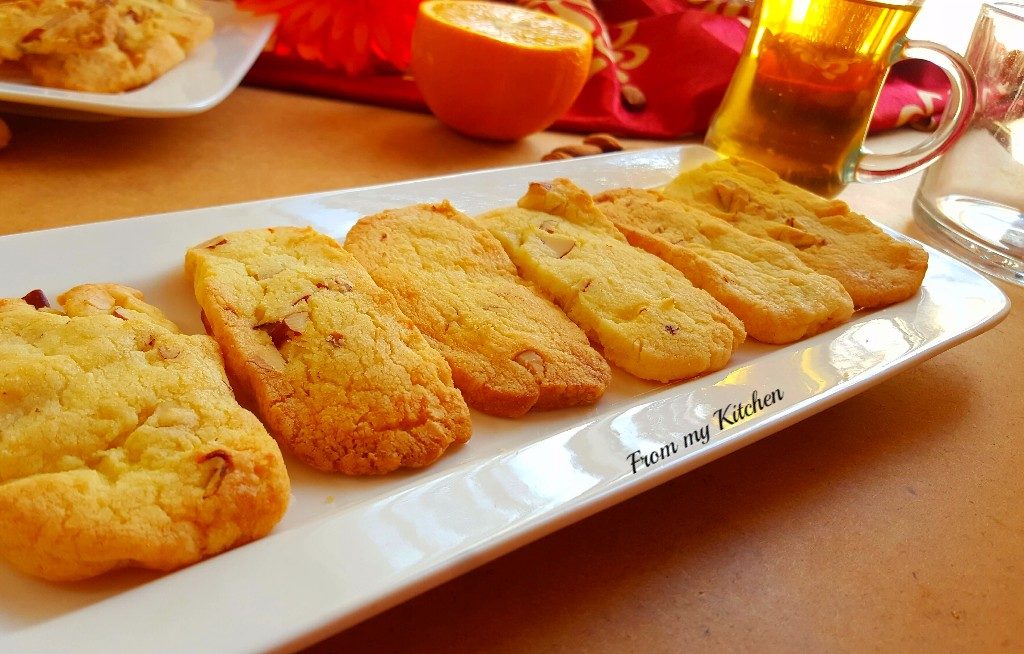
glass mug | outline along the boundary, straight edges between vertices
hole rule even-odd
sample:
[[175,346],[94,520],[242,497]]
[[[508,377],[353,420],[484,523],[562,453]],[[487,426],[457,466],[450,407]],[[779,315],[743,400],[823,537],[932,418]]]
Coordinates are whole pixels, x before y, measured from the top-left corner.
[[982,6],[966,55],[975,72],[979,90],[979,105],[968,131],[946,155],[924,175],[914,203],[915,216],[919,225],[936,238],[948,252],[1002,279],[1024,285],[1024,3],[996,2]]
[[[935,43],[907,40],[904,36],[924,0],[759,0],[754,8],[750,32],[740,61],[704,142],[722,154],[755,160],[789,181],[821,195],[831,197],[852,181],[884,181],[908,175],[927,165],[948,148],[967,127],[975,104],[975,82],[969,67],[957,54]],[[923,143],[906,152],[885,155],[867,152],[862,145],[883,83],[893,62],[911,58],[925,59],[941,67],[951,81],[952,90],[946,112],[937,130]]]

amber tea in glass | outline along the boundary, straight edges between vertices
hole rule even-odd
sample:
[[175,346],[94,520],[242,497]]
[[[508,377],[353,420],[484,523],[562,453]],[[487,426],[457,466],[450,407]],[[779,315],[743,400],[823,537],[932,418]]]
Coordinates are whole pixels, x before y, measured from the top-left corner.
[[[756,5],[746,48],[724,99],[709,129],[705,143],[723,154],[753,159],[772,169],[786,179],[822,195],[833,196],[852,180],[889,179],[918,169],[951,144],[966,125],[974,101],[973,78],[958,56],[935,44],[909,41],[904,37],[923,1],[879,2],[872,0],[763,0]],[[923,57],[943,66],[954,85],[951,108],[930,149],[920,147],[902,155],[864,155],[862,147],[876,102],[890,66],[900,58]],[[906,163],[906,156],[916,156],[919,161]]]

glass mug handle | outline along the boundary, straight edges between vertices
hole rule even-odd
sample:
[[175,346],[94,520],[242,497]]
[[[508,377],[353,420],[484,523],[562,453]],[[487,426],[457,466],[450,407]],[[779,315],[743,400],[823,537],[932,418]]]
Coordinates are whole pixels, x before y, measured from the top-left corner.
[[967,128],[974,114],[977,92],[976,82],[970,67],[964,59],[951,50],[938,44],[926,41],[907,40],[896,61],[908,59],[923,59],[940,67],[950,80],[951,88],[949,100],[942,119],[936,131],[925,141],[906,151],[893,154],[880,154],[864,149],[849,181],[866,182],[881,182],[900,178],[913,173],[929,165],[940,155],[947,151]]

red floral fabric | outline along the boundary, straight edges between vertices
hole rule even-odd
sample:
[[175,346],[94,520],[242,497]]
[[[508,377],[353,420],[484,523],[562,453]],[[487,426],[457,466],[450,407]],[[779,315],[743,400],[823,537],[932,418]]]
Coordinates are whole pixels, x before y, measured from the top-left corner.
[[[590,76],[575,104],[552,128],[583,133],[602,131],[643,138],[673,138],[704,131],[723,96],[744,45],[748,29],[740,18],[748,13],[744,0],[519,0],[522,5],[560,16],[585,28],[593,35],[595,47]],[[408,43],[417,0],[237,0],[240,7],[282,14],[275,38],[247,77],[247,83],[426,111],[426,107],[411,76],[402,73],[408,64]],[[890,129],[912,122],[929,126],[944,109],[949,90],[947,77],[934,65],[919,60],[898,63],[890,73],[871,124],[872,131]]]
[[330,70],[340,69],[350,76],[400,73],[408,67],[411,55],[410,46],[412,31],[419,0],[235,0],[238,7],[259,14],[278,14],[278,25],[266,49],[268,56],[290,60],[312,62]]

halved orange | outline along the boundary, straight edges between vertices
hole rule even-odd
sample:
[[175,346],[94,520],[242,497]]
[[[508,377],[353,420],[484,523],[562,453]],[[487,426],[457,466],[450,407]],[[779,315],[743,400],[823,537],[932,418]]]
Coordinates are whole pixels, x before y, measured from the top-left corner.
[[412,40],[412,73],[427,104],[437,118],[459,131],[472,136],[500,140],[517,139],[548,127],[570,107],[586,81],[592,54],[592,39],[585,30],[560,18],[512,5],[470,0],[429,0],[420,5]]

